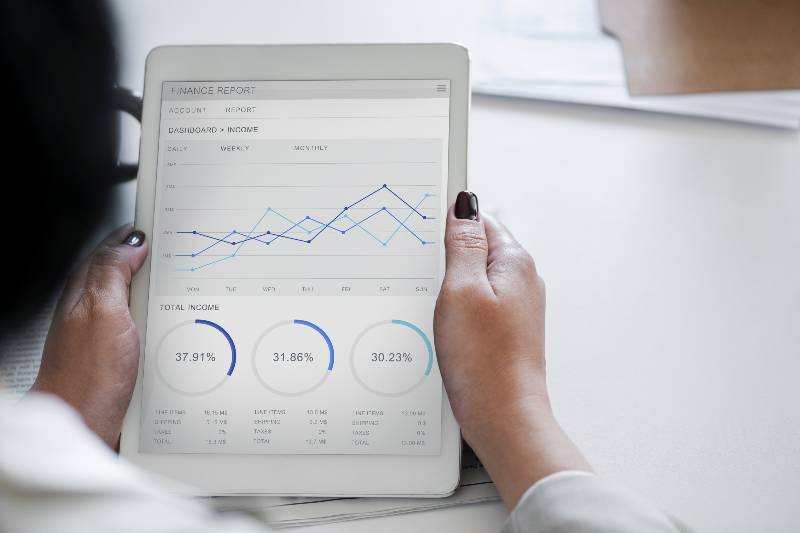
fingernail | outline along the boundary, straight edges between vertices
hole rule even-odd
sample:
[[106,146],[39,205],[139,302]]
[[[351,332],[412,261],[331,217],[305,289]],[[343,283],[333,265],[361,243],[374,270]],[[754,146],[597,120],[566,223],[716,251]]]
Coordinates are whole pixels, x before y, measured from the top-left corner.
[[122,244],[135,247],[139,247],[144,243],[145,239],[145,235],[142,231],[138,230],[134,230],[123,240]]
[[455,203],[454,212],[455,217],[459,219],[464,219],[477,220],[479,212],[478,199],[474,193],[467,191],[461,191],[458,195]]

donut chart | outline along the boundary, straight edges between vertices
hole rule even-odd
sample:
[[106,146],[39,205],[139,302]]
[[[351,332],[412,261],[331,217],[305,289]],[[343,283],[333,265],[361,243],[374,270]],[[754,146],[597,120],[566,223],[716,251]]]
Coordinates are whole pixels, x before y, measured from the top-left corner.
[[233,338],[225,328],[216,322],[204,319],[196,319],[178,323],[163,336],[156,349],[156,359],[155,366],[157,375],[168,388],[179,394],[187,396],[198,396],[210,393],[220,387],[233,375],[237,360],[237,349]]
[[353,375],[358,383],[366,390],[378,396],[391,397],[404,396],[420,386],[431,374],[434,361],[434,349],[429,337],[420,327],[409,321],[398,319],[392,319],[374,323],[362,331],[354,341],[350,355],[350,364]]
[[332,341],[324,329],[315,323],[304,319],[294,319],[273,324],[263,331],[256,341],[252,355],[252,368],[255,376],[263,387],[282,396],[299,396],[309,393],[322,385],[333,371],[335,359],[335,351]]

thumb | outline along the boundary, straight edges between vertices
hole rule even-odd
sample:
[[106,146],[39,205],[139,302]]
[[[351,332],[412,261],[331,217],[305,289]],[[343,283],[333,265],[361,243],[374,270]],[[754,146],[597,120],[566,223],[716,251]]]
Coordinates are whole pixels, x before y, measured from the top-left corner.
[[111,299],[118,303],[128,303],[129,288],[132,278],[141,268],[147,256],[148,250],[145,234],[138,230],[134,230],[131,225],[125,225],[112,232],[86,259],[67,284],[62,302],[70,308],[74,306],[81,297],[88,295],[105,299]]
[[488,285],[487,271],[488,245],[484,225],[479,215],[477,198],[472,192],[462,191],[458,196],[455,204],[448,212],[445,234],[446,268],[444,283],[451,286],[468,284],[472,285],[476,283]]

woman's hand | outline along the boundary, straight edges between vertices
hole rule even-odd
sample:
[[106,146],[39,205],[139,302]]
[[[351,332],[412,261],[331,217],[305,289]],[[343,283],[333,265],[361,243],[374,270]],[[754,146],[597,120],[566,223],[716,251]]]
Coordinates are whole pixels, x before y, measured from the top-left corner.
[[87,425],[112,448],[117,448],[123,418],[130,402],[137,374],[139,355],[139,337],[128,308],[129,288],[132,277],[141,267],[147,255],[145,236],[128,225],[116,230],[93,252],[70,278],[59,302],[45,345],[39,374],[32,390],[51,393],[60,397],[74,407],[83,417]]
[[434,324],[436,350],[446,390],[464,437],[487,468],[508,507],[513,508],[526,489],[538,480],[552,473],[563,470],[590,470],[589,466],[555,420],[550,407],[545,378],[544,333],[545,289],[531,257],[503,226],[490,217],[479,215],[477,199],[472,193],[462,192],[448,215],[445,239],[446,255],[446,272],[436,308]]

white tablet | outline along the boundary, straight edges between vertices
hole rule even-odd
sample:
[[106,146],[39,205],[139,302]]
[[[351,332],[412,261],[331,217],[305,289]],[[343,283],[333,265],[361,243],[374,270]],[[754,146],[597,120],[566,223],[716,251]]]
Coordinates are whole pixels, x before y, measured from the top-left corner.
[[467,50],[451,43],[384,45],[217,46],[157,48],[147,58],[135,225],[147,233],[152,249],[147,263],[132,284],[131,309],[141,335],[142,354],[137,385],[122,433],[121,453],[135,463],[208,494],[447,496],[459,482],[460,434],[443,389],[433,341],[432,317],[444,269],[443,237],[446,207],[466,185],[466,150],[469,91]]

